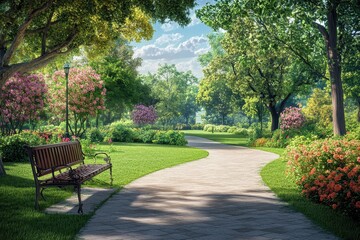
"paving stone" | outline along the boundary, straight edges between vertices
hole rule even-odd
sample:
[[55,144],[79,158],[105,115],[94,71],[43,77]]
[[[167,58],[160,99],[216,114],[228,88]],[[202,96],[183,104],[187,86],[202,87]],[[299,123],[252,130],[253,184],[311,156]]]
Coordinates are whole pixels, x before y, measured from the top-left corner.
[[[101,203],[110,197],[114,193],[115,189],[92,188],[86,187],[81,187],[81,194],[83,206],[83,213],[86,214],[92,213],[99,205]],[[57,204],[51,206],[45,210],[46,213],[55,214],[61,213],[62,214],[78,214],[78,202],[77,193],[73,193],[71,197]]]
[[303,215],[292,210],[285,203],[281,201],[264,185],[259,174],[261,167],[279,156],[275,154],[242,147],[224,145],[200,138],[191,137],[188,140],[190,146],[198,147],[209,151],[209,156],[204,159],[187,163],[150,174],[131,183],[105,203],[95,214],[77,236],[81,239],[122,239],[126,240],[157,239],[172,239],[176,240],[191,239],[221,240],[226,239],[247,239],[252,240],[285,239],[338,239],[316,226]]

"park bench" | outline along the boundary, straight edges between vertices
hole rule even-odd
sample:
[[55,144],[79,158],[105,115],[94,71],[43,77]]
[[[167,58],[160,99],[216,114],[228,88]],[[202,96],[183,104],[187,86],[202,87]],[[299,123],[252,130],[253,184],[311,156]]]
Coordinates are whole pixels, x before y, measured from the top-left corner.
[[[85,164],[84,160],[85,156],[83,152],[79,141],[74,141],[72,142],[64,142],[56,144],[51,144],[29,147],[31,146],[25,146],[28,153],[33,173],[36,188],[35,197],[35,209],[39,209],[39,205],[38,201],[40,196],[45,200],[43,194],[43,190],[49,187],[58,187],[73,186],[75,191],[77,191],[79,206],[77,212],[83,214],[81,198],[81,184],[106,170],[110,169],[110,183],[112,186],[112,166],[110,158],[106,153],[97,153],[91,156],[95,160],[94,164]],[[96,164],[96,158],[103,155],[105,163],[101,164]]]

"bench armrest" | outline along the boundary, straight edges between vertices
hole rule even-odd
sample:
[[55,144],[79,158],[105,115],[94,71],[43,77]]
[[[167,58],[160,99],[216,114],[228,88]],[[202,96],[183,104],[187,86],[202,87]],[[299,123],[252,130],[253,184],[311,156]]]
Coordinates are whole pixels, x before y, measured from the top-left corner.
[[103,159],[105,162],[110,164],[111,163],[111,159],[109,155],[107,153],[103,152],[98,152],[100,153],[96,153],[92,156],[94,160],[95,163],[96,161],[96,156],[101,155],[105,155]]

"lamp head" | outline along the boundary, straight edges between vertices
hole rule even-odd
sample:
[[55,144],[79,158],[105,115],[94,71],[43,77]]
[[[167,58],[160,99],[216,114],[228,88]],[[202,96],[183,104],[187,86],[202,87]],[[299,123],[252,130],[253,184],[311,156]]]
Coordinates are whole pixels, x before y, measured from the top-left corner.
[[70,64],[69,63],[65,63],[64,66],[64,70],[65,74],[69,74]]

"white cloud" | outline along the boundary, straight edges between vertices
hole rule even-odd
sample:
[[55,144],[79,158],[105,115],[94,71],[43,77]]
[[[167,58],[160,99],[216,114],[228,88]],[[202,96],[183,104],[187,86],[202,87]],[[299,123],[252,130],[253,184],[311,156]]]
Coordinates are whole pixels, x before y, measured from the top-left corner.
[[156,39],[155,44],[156,45],[162,45],[174,42],[176,42],[184,37],[184,36],[179,33],[176,33],[172,34],[164,34],[158,38]]
[[191,20],[191,21],[188,26],[193,26],[197,25],[201,23],[200,19],[197,18],[195,12],[192,12],[190,16]]
[[177,23],[173,22],[167,22],[169,23],[165,23],[161,25],[161,29],[165,32],[169,32],[174,30],[180,27],[179,26]]
[[171,60],[175,59],[186,58],[197,57],[199,53],[204,53],[204,49],[208,48],[209,46],[207,38],[203,36],[195,36],[181,43],[177,46],[170,44],[164,47],[159,47],[154,44],[143,46],[144,47],[134,49],[134,56],[139,57],[145,60],[152,59],[164,59]]
[[174,64],[176,67],[178,71],[187,72],[187,71],[191,71],[194,76],[198,78],[202,78],[203,76],[202,68],[197,60],[197,56],[192,58],[188,58],[179,60],[179,59],[168,60],[166,59],[148,60],[143,62],[142,66],[138,68],[138,69],[141,74],[156,73],[160,65],[169,64]]

